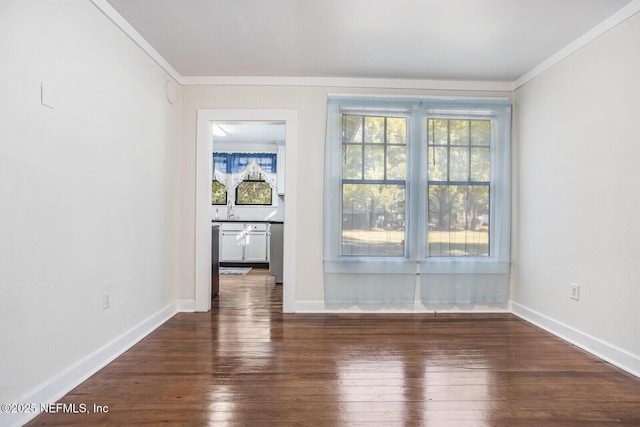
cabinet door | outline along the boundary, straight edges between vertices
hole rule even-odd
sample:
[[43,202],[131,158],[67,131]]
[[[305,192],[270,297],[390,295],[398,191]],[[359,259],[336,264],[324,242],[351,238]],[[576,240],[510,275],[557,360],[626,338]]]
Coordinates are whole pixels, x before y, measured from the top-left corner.
[[244,259],[244,244],[245,240],[243,231],[225,231],[223,230],[221,234],[220,243],[220,261],[225,262],[242,262]]
[[246,241],[245,252],[245,256],[244,260],[247,262],[267,262],[268,258],[267,231],[259,231],[257,232],[248,232],[245,237]]

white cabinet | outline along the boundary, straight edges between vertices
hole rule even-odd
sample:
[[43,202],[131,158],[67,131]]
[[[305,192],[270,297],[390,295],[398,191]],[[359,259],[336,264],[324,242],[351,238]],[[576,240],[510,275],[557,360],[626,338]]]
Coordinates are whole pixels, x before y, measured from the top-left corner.
[[264,263],[269,261],[269,257],[268,244],[269,246],[268,232],[269,224],[265,223],[221,223],[220,253],[220,262],[247,262]]
[[[221,233],[220,234],[220,261],[235,262],[244,262],[244,235],[243,224],[223,224]],[[237,226],[241,226],[238,230]]]
[[246,228],[244,261],[249,262],[268,262],[268,247],[267,224],[247,224]]

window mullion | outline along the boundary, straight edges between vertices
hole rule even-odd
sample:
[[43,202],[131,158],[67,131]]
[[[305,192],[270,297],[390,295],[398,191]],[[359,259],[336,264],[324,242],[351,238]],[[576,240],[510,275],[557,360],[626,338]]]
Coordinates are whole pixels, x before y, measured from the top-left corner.
[[417,259],[425,254],[424,243],[420,236],[424,235],[425,230],[427,202],[425,195],[427,191],[426,185],[427,179],[427,169],[423,166],[428,164],[426,153],[427,140],[426,115],[424,109],[418,108],[413,111],[410,120],[409,132],[407,140],[407,173],[406,177],[407,187],[407,198],[406,214],[407,218],[406,245],[407,250],[406,256],[411,259]]
[[387,137],[387,117],[384,118],[383,133],[383,174],[384,180],[386,180],[388,175],[387,174],[387,142],[388,144]]
[[361,154],[362,158],[361,165],[361,179],[365,179],[365,168],[366,170],[365,161],[366,158],[365,153],[365,116],[361,116],[361,126],[362,132],[360,144],[361,144]]
[[472,178],[471,171],[472,156],[471,145],[471,120],[470,120],[466,123],[468,123],[468,149],[467,147],[468,155],[468,163],[467,165],[468,181],[471,182],[471,176]]
[[450,181],[451,156],[451,150],[450,129],[450,122],[451,121],[447,120],[447,178],[447,182]]

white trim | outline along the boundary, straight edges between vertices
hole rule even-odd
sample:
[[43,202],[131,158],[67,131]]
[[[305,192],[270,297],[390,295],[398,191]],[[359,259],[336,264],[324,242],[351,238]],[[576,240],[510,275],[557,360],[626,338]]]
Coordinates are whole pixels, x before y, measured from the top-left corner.
[[119,28],[137,45],[152,59],[174,79],[180,84],[184,85],[183,78],[155,48],[123,17],[119,13],[107,0],[90,0],[99,10]]
[[194,281],[195,311],[204,312],[211,310],[211,246],[212,242],[211,229],[210,200],[211,196],[211,185],[206,183],[212,182],[213,174],[210,158],[213,148],[213,136],[210,115],[207,110],[197,110],[196,134],[195,201]]
[[531,323],[572,344],[617,367],[637,377],[640,377],[640,357],[617,347],[598,338],[581,331],[547,316],[534,310],[511,301],[512,313],[524,320]]
[[[478,97],[468,96],[455,96],[431,95],[427,96],[423,95],[409,95],[387,94],[358,94],[343,92],[344,93],[335,92],[337,93],[331,92],[327,94],[328,99],[335,98],[358,99],[388,100],[392,101],[396,100],[401,101],[413,100],[417,102],[425,100],[452,101],[460,101],[475,102],[487,104],[498,102],[512,102],[511,96],[482,96]],[[355,107],[354,110],[362,110],[364,107]],[[405,111],[404,109],[400,109],[398,110]]]
[[286,122],[285,144],[288,160],[285,164],[285,186],[287,190],[284,216],[283,289],[283,312],[295,312],[295,284],[297,213],[297,157],[298,111],[294,110],[233,109],[227,110],[199,109],[197,113],[196,167],[195,216],[195,311],[209,311],[211,307],[211,213],[210,209],[212,168],[211,158],[213,139],[211,122],[222,121],[249,121]]
[[184,76],[183,85],[253,86],[292,86],[325,87],[366,88],[405,89],[446,90],[475,91],[502,91],[507,92],[512,90],[513,81],[468,81],[446,80],[400,79],[347,78],[333,77],[290,77],[268,76]]
[[325,306],[324,300],[296,300],[295,303],[295,313],[327,313]]
[[[22,396],[18,404],[27,404],[54,403],[87,379],[140,341],[176,314],[178,305],[174,302],[141,322],[118,337],[112,340],[66,369]],[[3,414],[3,418],[0,418],[0,424],[8,426],[21,426],[38,415],[38,411],[34,413],[11,413]]]
[[196,310],[195,311],[196,306],[195,299],[192,299],[188,300],[177,300],[176,303],[176,308],[177,312],[195,312]]
[[634,0],[572,42],[536,66],[531,70],[513,82],[511,90],[515,90],[579,50],[583,47],[631,17],[640,12],[640,0]]

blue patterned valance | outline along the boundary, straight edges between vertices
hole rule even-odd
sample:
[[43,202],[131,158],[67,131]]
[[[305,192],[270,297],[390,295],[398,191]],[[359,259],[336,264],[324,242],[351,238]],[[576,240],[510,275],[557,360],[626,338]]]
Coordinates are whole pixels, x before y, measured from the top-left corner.
[[268,173],[276,173],[276,159],[277,155],[274,153],[227,153],[213,152],[214,170],[224,173],[229,174],[241,172],[245,170],[251,161],[255,161],[258,166]]
[[227,191],[234,191],[239,184],[246,179],[256,179],[252,177],[260,176],[273,188],[277,188],[276,160],[278,156],[274,153],[223,153],[213,152],[213,158],[214,172],[213,179],[219,182],[226,187]]

